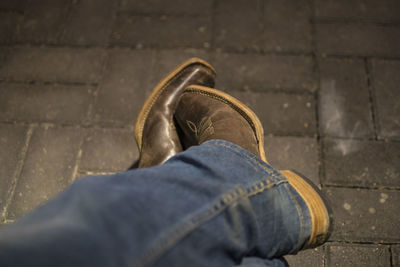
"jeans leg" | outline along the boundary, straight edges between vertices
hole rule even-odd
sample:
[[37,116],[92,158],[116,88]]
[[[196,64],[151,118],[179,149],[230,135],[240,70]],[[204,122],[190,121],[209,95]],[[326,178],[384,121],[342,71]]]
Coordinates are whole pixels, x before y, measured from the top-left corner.
[[0,232],[0,266],[230,266],[240,264],[245,256],[258,257],[271,260],[299,250],[311,232],[310,215],[305,204],[283,176],[264,162],[238,146],[225,141],[214,140],[192,148],[173,157],[163,165],[105,176],[84,178],[72,184],[69,188],[54,199]]

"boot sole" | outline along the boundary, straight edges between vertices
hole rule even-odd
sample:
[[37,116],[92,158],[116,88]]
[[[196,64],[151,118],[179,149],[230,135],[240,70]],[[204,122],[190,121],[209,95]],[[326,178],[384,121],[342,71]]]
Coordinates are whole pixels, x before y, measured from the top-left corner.
[[202,94],[211,97],[220,101],[228,105],[240,114],[249,123],[253,130],[256,136],[258,142],[258,146],[260,155],[259,155],[262,160],[268,163],[265,155],[264,146],[264,133],[262,125],[259,119],[255,113],[251,109],[241,102],[235,98],[229,95],[218,90],[198,85],[192,85],[185,88],[184,92],[192,92]]
[[322,191],[311,181],[307,178],[300,174],[294,171],[288,170],[281,170],[280,173],[287,178],[290,184],[299,194],[302,197],[310,211],[312,222],[312,232],[310,237],[307,243],[303,249],[316,247],[324,243],[328,239],[332,232],[333,220],[333,216],[331,206],[328,199],[327,199]]
[[143,131],[146,120],[151,109],[161,94],[169,84],[172,80],[179,76],[182,71],[187,67],[191,65],[198,64],[203,65],[211,70],[215,74],[215,70],[210,64],[203,60],[198,58],[191,58],[183,63],[175,69],[169,74],[155,87],[150,95],[146,100],[140,111],[135,124],[135,139],[138,145],[139,151],[141,151],[142,145]]

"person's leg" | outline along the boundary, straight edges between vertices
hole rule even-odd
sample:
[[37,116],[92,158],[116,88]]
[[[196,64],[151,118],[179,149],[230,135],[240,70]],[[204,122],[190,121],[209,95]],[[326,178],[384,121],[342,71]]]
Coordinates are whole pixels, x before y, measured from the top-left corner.
[[310,237],[312,225],[309,210],[301,197],[282,175],[254,155],[234,144],[219,140],[212,140],[178,154],[162,165],[101,177],[89,177],[79,180],[53,200],[22,219],[0,231],[0,266],[233,266],[242,264],[243,257],[258,257],[271,260],[277,266],[285,266],[285,262],[276,258],[299,251]]

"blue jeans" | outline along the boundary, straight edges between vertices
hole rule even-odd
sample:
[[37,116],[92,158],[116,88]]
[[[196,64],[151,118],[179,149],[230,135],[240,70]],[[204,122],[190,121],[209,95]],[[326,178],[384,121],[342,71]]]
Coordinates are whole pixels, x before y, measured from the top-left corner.
[[281,174],[252,154],[234,144],[220,140],[212,140],[178,154],[163,164],[155,167],[133,170],[106,176],[88,177],[80,179],[51,201],[0,231],[0,266],[191,266],[287,266],[282,256],[295,253],[303,247],[311,232],[311,219],[308,209],[302,199]]

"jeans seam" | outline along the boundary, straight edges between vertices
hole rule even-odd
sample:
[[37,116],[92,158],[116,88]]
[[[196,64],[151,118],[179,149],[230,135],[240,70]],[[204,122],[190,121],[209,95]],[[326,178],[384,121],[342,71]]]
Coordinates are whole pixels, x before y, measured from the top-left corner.
[[268,177],[246,188],[241,185],[237,186],[229,192],[221,196],[206,209],[200,211],[195,214],[189,216],[185,223],[175,226],[175,229],[165,236],[161,237],[153,247],[151,247],[138,258],[131,266],[140,267],[148,266],[157,260],[170,249],[173,247],[202,224],[207,222],[221,213],[228,207],[243,198],[250,197],[283,183],[288,183],[285,179],[277,182],[270,182],[270,177]]
[[[277,171],[272,168],[272,167],[261,164],[254,154],[254,158],[246,154],[244,154],[240,151],[232,146],[230,146],[226,144],[219,143],[215,143],[211,146],[219,146],[230,149],[230,150],[235,152],[242,156],[244,156],[248,159],[252,161],[251,162],[262,168],[262,169],[266,171],[275,178],[281,178],[283,177],[279,177],[277,176],[281,176]],[[207,146],[210,146],[208,143]]]

